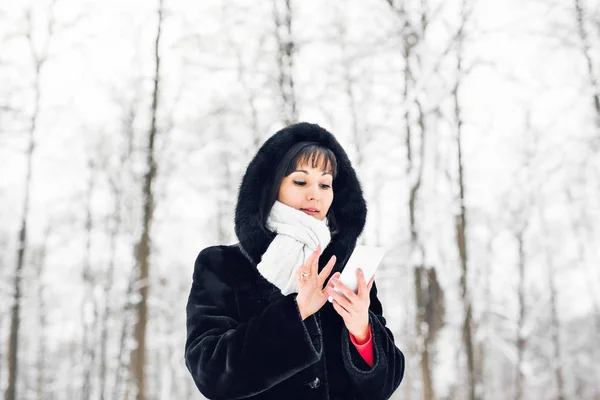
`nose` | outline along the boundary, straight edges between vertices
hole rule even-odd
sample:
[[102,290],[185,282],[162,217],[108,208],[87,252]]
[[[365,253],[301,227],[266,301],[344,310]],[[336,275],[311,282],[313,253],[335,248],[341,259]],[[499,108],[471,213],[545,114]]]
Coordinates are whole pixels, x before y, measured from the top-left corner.
[[320,197],[320,193],[318,185],[312,185],[308,188],[308,191],[307,195],[309,200],[315,199],[319,199]]

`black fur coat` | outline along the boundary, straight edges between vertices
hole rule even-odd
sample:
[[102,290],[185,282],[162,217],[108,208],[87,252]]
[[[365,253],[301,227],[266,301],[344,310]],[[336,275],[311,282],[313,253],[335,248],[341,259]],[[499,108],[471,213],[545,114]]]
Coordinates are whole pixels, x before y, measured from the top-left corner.
[[273,285],[260,276],[256,268],[273,237],[263,224],[259,205],[265,195],[266,182],[270,181],[276,164],[293,144],[300,141],[314,141],[323,144],[335,153],[338,163],[338,175],[334,183],[334,199],[332,205],[339,231],[320,257],[320,270],[334,253],[338,258],[333,272],[342,270],[354,248],[366,221],[366,206],[359,182],[346,154],[333,135],[317,125],[300,123],[281,130],[266,141],[249,165],[240,187],[235,219],[235,231],[240,243],[229,246],[214,246],[202,250],[196,260],[192,286],[187,305],[187,339],[185,347],[186,364],[199,390],[209,399],[302,400],[320,399],[339,400],[371,400],[388,399],[402,381],[405,364],[403,353],[395,346],[392,334],[386,325],[381,304],[377,297],[376,285],[371,289],[369,314],[374,348],[374,365],[371,369],[364,361],[350,340],[342,319],[328,302],[315,314],[302,321],[295,299],[296,294],[284,295]]

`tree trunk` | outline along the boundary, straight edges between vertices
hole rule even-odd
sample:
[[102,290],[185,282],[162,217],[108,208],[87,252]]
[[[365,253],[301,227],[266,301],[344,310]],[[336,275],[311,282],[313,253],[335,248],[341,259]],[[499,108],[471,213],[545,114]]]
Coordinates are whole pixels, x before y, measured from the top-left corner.
[[38,312],[38,319],[37,340],[38,344],[37,359],[37,369],[36,390],[37,400],[44,400],[48,398],[48,385],[46,373],[47,365],[47,356],[46,337],[47,331],[46,308],[44,297],[44,286],[42,278],[44,271],[48,239],[50,235],[50,226],[47,226],[44,232],[44,236],[42,246],[38,252],[36,261],[37,267],[37,290]]
[[121,191],[116,183],[111,182],[111,184],[114,200],[114,210],[111,222],[109,252],[109,261],[106,279],[104,289],[104,309],[102,313],[102,319],[100,337],[100,354],[99,377],[100,391],[99,396],[101,400],[105,399],[107,388],[107,371],[108,367],[107,352],[109,338],[108,333],[108,329],[111,318],[111,291],[114,280],[118,236],[120,231],[121,225],[120,205],[121,199]]
[[[545,260],[547,267],[547,276],[550,295],[550,332],[553,355],[552,363],[551,367],[554,375],[557,391],[557,400],[566,400],[564,388],[564,375],[562,370],[560,336],[560,325],[557,308],[557,292],[555,280],[555,269],[553,263],[554,258],[551,252],[550,244],[548,243],[546,238],[542,236],[542,247],[545,254]],[[544,200],[541,193],[541,187],[538,187],[539,208],[538,208],[541,230],[543,234],[549,232],[544,215]]]
[[139,294],[139,299],[135,307],[137,316],[134,328],[134,335],[136,347],[131,354],[131,368],[133,381],[137,389],[136,400],[146,400],[145,368],[146,360],[146,334],[148,319],[149,276],[150,264],[150,254],[151,240],[150,235],[155,201],[152,187],[157,173],[157,166],[154,156],[155,139],[157,131],[157,116],[159,93],[160,71],[160,60],[159,49],[163,19],[163,0],[159,0],[157,32],[154,49],[155,66],[154,75],[154,85],[152,98],[151,119],[148,141],[146,162],[147,172],[144,177],[143,184],[143,230],[139,241],[135,248],[136,268],[138,274]]
[[[432,400],[436,398],[433,381],[432,370],[431,353],[430,349],[433,344],[434,338],[437,332],[435,328],[429,324],[427,317],[427,311],[431,306],[428,294],[431,288],[429,279],[419,279],[415,280],[416,325],[417,337],[421,354],[420,361],[421,372],[423,383],[423,400]],[[422,180],[423,168],[425,160],[425,146],[426,140],[424,116],[419,102],[417,102],[419,113],[418,117],[421,134],[420,154],[419,167],[414,182],[410,188],[409,210],[411,237],[411,252],[419,251],[422,266],[425,261],[425,249],[419,238],[416,220],[416,211],[418,195]],[[414,273],[418,276],[422,275],[421,267],[415,266]],[[409,182],[412,175],[412,160],[409,159],[411,167],[409,171]],[[407,138],[410,134],[410,130],[407,128]],[[438,308],[433,308],[432,311],[437,312]],[[410,139],[405,142],[410,146]]]
[[18,359],[19,337],[20,314],[21,294],[21,281],[24,262],[24,256],[27,244],[27,219],[29,207],[29,200],[31,181],[31,167],[34,148],[33,135],[33,131],[30,131],[30,142],[27,159],[26,190],[18,241],[17,259],[13,287],[13,302],[11,310],[11,320],[8,349],[8,385],[5,392],[5,400],[17,400],[17,390],[16,386],[18,373]]
[[[127,338],[130,332],[130,328],[127,316],[133,314],[135,305],[130,302],[133,294],[133,289],[136,279],[135,280],[136,271],[132,270],[131,276],[129,280],[128,288],[126,296],[127,301],[123,308],[123,313],[124,317],[122,323],[119,339],[117,358],[118,363],[115,372],[115,382],[113,388],[113,399],[124,398],[128,398],[128,394],[130,385],[126,385],[124,390],[122,391],[121,386],[123,381],[127,382],[123,375],[126,373],[126,368],[127,362],[124,360],[127,348]],[[130,359],[129,366],[134,360]]]
[[[600,391],[598,386],[600,382],[600,365],[598,356],[600,352],[596,344],[600,338],[600,297],[594,290],[595,272],[593,264],[589,262],[587,257],[588,251],[586,244],[586,233],[583,226],[585,220],[592,221],[585,208],[577,205],[570,190],[568,188],[566,192],[568,203],[567,207],[571,212],[571,224],[573,236],[577,242],[577,264],[581,266],[581,277],[586,288],[592,305],[592,309],[593,317],[590,322],[590,328],[591,346],[589,353],[592,359],[591,365],[591,372],[594,377],[596,398],[600,399]],[[582,212],[577,216],[573,215],[578,208]]]
[[464,172],[462,148],[462,113],[459,98],[460,85],[463,73],[463,55],[464,27],[466,23],[466,1],[462,1],[461,25],[457,34],[456,47],[457,45],[457,77],[455,86],[452,92],[454,103],[454,114],[457,128],[457,135],[458,177],[460,213],[455,217],[455,221],[457,245],[460,258],[461,272],[460,284],[463,304],[464,316],[462,331],[463,340],[465,348],[467,361],[467,382],[468,398],[471,400],[476,400],[476,388],[474,364],[474,353],[472,327],[472,308],[468,285],[468,261],[467,236],[467,219],[465,203],[465,197]]
[[554,357],[552,366],[555,377],[558,395],[557,396],[557,400],[566,400],[564,389],[564,378],[562,370],[560,336],[560,328],[557,309],[557,292],[554,274],[555,274],[553,265],[550,257],[547,257],[548,269],[548,282],[550,290],[551,333],[551,338],[553,345]]
[[26,159],[25,193],[22,208],[21,222],[19,231],[15,273],[13,287],[13,302],[11,310],[11,321],[9,337],[8,354],[8,384],[5,393],[5,400],[17,400],[17,389],[19,338],[21,293],[22,285],[21,280],[23,275],[25,252],[26,254],[28,244],[27,240],[28,220],[30,204],[30,197],[32,177],[32,165],[36,145],[35,140],[35,136],[40,107],[41,89],[41,71],[45,61],[45,57],[40,57],[34,49],[33,38],[33,27],[30,16],[29,21],[29,30],[27,34],[27,38],[33,54],[35,68],[34,85],[34,106],[30,121],[28,132],[29,143],[27,148]]
[[[485,399],[490,392],[489,388],[492,386],[489,382],[489,378],[493,377],[493,374],[487,374],[488,366],[493,363],[487,363],[487,352],[489,340],[490,321],[490,313],[492,301],[492,295],[491,291],[492,285],[490,259],[487,259],[482,269],[483,283],[481,308],[480,317],[478,321],[478,329],[482,329],[482,337],[477,346],[477,355],[476,360],[477,370],[479,374],[476,379],[480,382],[480,398]],[[489,239],[486,244],[485,253],[489,255],[493,253],[493,240]],[[489,222],[487,226],[493,226]]]
[[[427,25],[426,0],[421,2],[420,26],[418,29],[411,23],[404,4],[395,5],[393,1],[387,0],[389,5],[402,23],[402,55],[404,59],[403,80],[403,96],[405,109],[403,114],[404,128],[404,140],[406,151],[406,173],[409,184],[409,218],[411,259],[416,258],[412,256],[417,251],[420,261],[414,265],[415,289],[415,323],[417,338],[417,348],[420,358],[420,367],[424,400],[431,400],[436,398],[432,373],[432,359],[431,349],[437,332],[436,327],[430,326],[427,313],[440,311],[430,302],[434,300],[429,296],[432,289],[428,278],[431,271],[435,275],[435,270],[428,270],[424,267],[425,259],[425,249],[419,237],[416,215],[425,159],[426,133],[425,116],[421,104],[413,92],[415,88],[415,81],[412,64],[419,58],[414,49],[424,37]],[[413,122],[410,104],[414,101],[417,108],[416,120],[420,134],[419,160],[415,159],[412,146]],[[414,166],[418,161],[418,167]]]
[[85,289],[81,310],[81,316],[83,329],[82,346],[83,381],[81,398],[84,400],[90,400],[92,390],[91,383],[91,377],[96,355],[95,348],[94,334],[97,323],[97,306],[94,296],[94,291],[95,281],[91,263],[92,258],[91,253],[91,242],[93,225],[92,218],[92,202],[94,187],[95,169],[92,161],[88,163],[90,175],[88,185],[85,226],[86,238],[84,268],[82,274],[82,278]]
[[589,38],[585,28],[584,11],[580,0],[574,0],[577,27],[582,46],[582,53],[585,59],[588,73],[588,79],[593,91],[592,100],[596,115],[596,126],[600,129],[600,89],[596,77],[594,73],[593,62],[591,54],[591,48]]
[[[130,321],[135,319],[134,311],[133,296],[137,273],[135,262],[134,260],[127,283],[122,310],[121,328],[117,340],[117,364],[114,373],[114,383],[112,387],[112,399],[127,399],[131,385],[127,384],[123,390],[122,386],[122,382],[128,382],[128,372],[131,372],[130,363],[131,359],[126,356],[128,350],[131,350],[127,346],[127,339],[132,331]],[[126,170],[128,176],[134,180],[135,174],[131,160],[134,149],[135,123],[137,116],[136,111],[138,106],[136,101],[126,103],[122,121],[126,144],[126,151],[121,154],[120,164],[122,170]],[[123,203],[117,198],[122,198],[122,190],[128,185],[121,180],[117,181],[117,176],[113,176],[110,180],[115,199],[115,209],[118,213],[118,221],[122,224],[120,204],[124,207],[123,213],[128,215],[133,213],[132,204],[126,201]],[[133,237],[133,231],[131,226],[124,226],[124,232]],[[121,179],[123,175],[116,175]]]
[[[274,33],[278,49],[277,55],[278,75],[278,85],[281,98],[281,112],[283,120],[286,126],[294,123],[298,121],[294,78],[293,73],[295,49],[295,44],[292,34],[292,15],[291,0],[273,0],[273,13],[275,25]],[[284,5],[284,11],[280,13],[278,5],[282,1]]]
[[524,247],[523,232],[522,230],[517,233],[518,249],[519,258],[518,261],[518,303],[519,313],[517,325],[517,336],[516,340],[517,348],[517,364],[516,391],[515,400],[523,400],[525,379],[523,371],[524,367],[524,354],[526,344],[524,334],[525,312],[525,297],[526,293],[525,286],[525,256]]
[[435,399],[435,391],[433,385],[433,379],[431,374],[433,361],[432,347],[439,331],[443,325],[444,315],[444,295],[437,279],[436,269],[432,268],[427,268],[423,266],[419,266],[414,268],[416,303],[417,312],[416,315],[416,330],[418,334],[418,341],[419,351],[421,355],[420,365],[423,382],[423,399],[428,400]]
[[[216,208],[217,210],[215,218],[216,231],[216,243],[229,243],[233,233],[231,224],[232,218],[231,211],[233,207],[231,202],[235,189],[232,185],[232,176],[231,167],[232,153],[233,149],[231,147],[232,139],[225,133],[219,136],[219,169],[214,171],[220,175],[217,189],[216,200]],[[219,132],[226,132],[227,130],[223,123],[223,119],[219,117]]]
[[[364,158],[364,146],[365,132],[359,131],[358,112],[354,87],[354,80],[351,69],[351,63],[345,61],[342,66],[343,70],[344,88],[348,100],[349,116],[351,123],[351,133],[356,150],[356,168],[359,172],[363,166]],[[344,37],[341,38],[343,44],[342,51],[344,55],[346,52],[346,42]]]
[[[244,91],[244,100],[250,112],[249,123],[252,144],[248,155],[253,154],[259,149],[262,143],[262,133],[259,121],[259,111],[257,105],[260,100],[260,96],[256,93],[264,93],[264,88],[255,88],[255,79],[252,72],[252,64],[250,69],[246,67],[244,59],[242,55],[243,51],[243,43],[240,45],[233,40],[233,35],[226,35],[225,37],[231,50],[236,55],[237,67],[237,78]],[[229,17],[230,3],[223,2],[223,8]],[[237,18],[238,11],[234,8],[231,18]],[[254,62],[258,62],[258,58],[262,56],[259,52]]]

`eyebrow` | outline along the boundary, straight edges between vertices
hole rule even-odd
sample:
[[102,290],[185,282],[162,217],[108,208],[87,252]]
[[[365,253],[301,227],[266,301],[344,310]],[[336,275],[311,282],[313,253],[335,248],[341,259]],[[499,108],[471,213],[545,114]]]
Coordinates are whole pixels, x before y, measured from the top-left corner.
[[[308,175],[309,175],[308,171],[304,170],[296,170],[292,172],[302,172]],[[327,174],[332,175],[331,173],[327,172],[323,172],[322,176],[326,175]]]

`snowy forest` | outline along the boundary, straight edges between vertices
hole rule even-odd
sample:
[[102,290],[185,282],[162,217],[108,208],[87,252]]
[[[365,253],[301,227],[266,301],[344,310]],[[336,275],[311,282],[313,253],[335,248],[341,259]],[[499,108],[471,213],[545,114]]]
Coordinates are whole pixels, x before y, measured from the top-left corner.
[[270,135],[296,121],[313,122],[333,132],[352,160],[368,202],[367,224],[358,244],[384,246],[387,253],[375,277],[387,322],[407,360],[404,381],[391,399],[578,399],[600,400],[600,0],[304,0],[151,0],[21,0],[0,2],[0,388],[5,400],[54,399],[126,399],[147,400],[202,399],[184,363],[185,311],[196,255],[206,246],[236,243],[233,218],[238,186],[251,157]]

